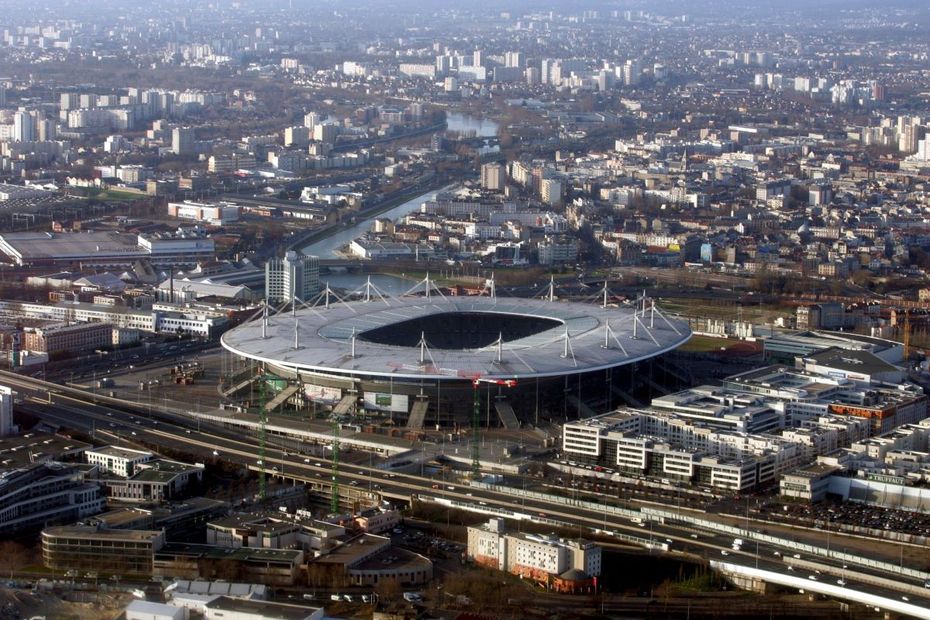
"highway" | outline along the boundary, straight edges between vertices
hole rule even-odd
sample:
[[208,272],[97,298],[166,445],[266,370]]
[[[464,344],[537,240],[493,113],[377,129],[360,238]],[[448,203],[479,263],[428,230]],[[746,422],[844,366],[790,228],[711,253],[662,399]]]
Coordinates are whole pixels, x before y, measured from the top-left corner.
[[[524,520],[613,537],[618,542],[631,543],[645,548],[730,564],[780,575],[789,583],[798,577],[809,580],[809,590],[830,583],[831,596],[859,600],[856,593],[926,609],[925,617],[930,617],[930,590],[917,580],[888,575],[860,566],[855,567],[818,557],[802,557],[791,548],[746,540],[740,548],[733,548],[734,536],[667,519],[618,517],[606,501],[600,511],[585,502],[568,503],[567,498],[530,496],[519,496],[519,489],[477,486],[342,462],[338,468],[340,490],[352,500],[368,494],[406,502],[417,499],[467,511]],[[79,390],[0,371],[0,381],[16,390],[24,400],[20,407],[50,423],[106,438],[106,442],[132,441],[189,452],[206,460],[218,457],[256,471],[264,469],[267,475],[310,485],[321,492],[331,489],[332,466],[329,460],[304,453],[287,453],[271,441],[266,448],[264,463],[260,463],[257,439],[206,425],[197,428],[191,418],[161,410],[150,414],[135,403],[102,397]]]

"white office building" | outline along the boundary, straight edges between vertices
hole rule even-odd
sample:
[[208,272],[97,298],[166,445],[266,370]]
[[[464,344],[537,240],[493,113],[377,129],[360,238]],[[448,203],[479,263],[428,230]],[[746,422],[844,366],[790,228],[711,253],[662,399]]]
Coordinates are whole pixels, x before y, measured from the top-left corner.
[[295,299],[306,301],[320,291],[319,268],[319,259],[315,256],[306,256],[290,250],[283,259],[271,259],[266,264],[266,298],[269,303],[278,303]]

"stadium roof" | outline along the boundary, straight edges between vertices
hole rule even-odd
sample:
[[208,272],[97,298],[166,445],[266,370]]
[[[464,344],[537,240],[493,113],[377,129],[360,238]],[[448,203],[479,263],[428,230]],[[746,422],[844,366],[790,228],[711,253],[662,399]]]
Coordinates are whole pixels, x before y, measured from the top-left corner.
[[[666,318],[658,309],[606,306],[574,302],[492,297],[447,297],[435,295],[331,303],[327,306],[305,307],[250,321],[224,334],[221,344],[233,353],[282,368],[363,377],[415,379],[464,379],[468,378],[509,379],[562,376],[621,366],[650,358],[676,348],[692,336],[685,322]],[[411,331],[411,322],[439,315],[451,316],[459,327],[473,325],[475,330],[497,330],[496,320],[505,326],[524,319],[533,325],[489,345],[472,348],[438,348],[425,330],[419,340],[401,345],[366,340],[366,331],[392,329]]]

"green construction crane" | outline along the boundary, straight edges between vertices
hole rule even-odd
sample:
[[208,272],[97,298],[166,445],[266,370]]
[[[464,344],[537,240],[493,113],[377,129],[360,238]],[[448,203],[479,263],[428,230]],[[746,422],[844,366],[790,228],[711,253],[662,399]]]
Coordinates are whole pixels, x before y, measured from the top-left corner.
[[485,383],[505,386],[509,388],[516,386],[517,382],[513,379],[484,379],[477,377],[472,380],[473,388],[473,408],[472,431],[472,471],[473,477],[477,480],[480,476],[481,472],[480,457],[480,383]]
[[339,424],[337,420],[333,418],[332,423],[333,444],[332,447],[332,464],[331,497],[331,513],[336,515],[339,511],[340,505],[339,483],[338,476],[339,444]]
[[477,378],[472,381],[473,385],[473,405],[472,436],[471,440],[472,446],[472,472],[476,481],[480,475],[480,415],[480,382]]
[[265,472],[266,466],[266,431],[267,417],[265,408],[266,394],[266,377],[263,369],[259,376],[260,380],[259,393],[259,462],[260,466],[259,475],[259,497],[263,503],[267,497],[267,489]]

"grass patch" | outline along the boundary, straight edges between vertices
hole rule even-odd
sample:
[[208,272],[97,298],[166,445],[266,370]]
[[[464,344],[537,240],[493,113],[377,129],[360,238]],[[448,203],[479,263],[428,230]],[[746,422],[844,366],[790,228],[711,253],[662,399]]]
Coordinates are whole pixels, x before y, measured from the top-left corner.
[[732,300],[724,299],[698,298],[663,298],[657,305],[664,311],[687,317],[703,318],[734,321],[740,318],[745,322],[752,322],[758,324],[768,324],[780,317],[793,316],[796,310],[792,307],[775,304],[745,305],[741,306]]
[[684,352],[702,353],[715,352],[729,348],[740,342],[724,338],[718,338],[709,336],[695,335],[684,345],[677,350]]
[[107,201],[115,201],[136,200],[146,198],[148,195],[138,193],[116,190],[105,190],[92,197],[98,200]]

